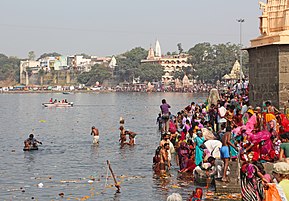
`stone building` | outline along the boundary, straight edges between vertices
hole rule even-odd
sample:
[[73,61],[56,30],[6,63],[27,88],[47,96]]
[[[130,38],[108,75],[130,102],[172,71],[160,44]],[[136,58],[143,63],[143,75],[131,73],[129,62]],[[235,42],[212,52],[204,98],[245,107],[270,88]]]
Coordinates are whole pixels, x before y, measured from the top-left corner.
[[249,53],[249,61],[250,69],[249,67],[250,88],[249,93],[250,101],[253,106],[262,105],[263,101],[271,100],[273,105],[280,109],[284,108],[285,104],[289,98],[289,0],[268,0],[265,2],[259,2],[261,10],[263,11],[260,20],[260,36],[252,40],[251,41],[251,47],[247,49]]

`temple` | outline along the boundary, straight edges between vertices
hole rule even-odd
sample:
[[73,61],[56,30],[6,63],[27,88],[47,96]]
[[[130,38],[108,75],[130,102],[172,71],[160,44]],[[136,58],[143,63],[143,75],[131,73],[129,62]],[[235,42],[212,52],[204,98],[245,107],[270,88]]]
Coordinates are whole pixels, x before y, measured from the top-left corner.
[[260,27],[259,25],[260,33],[261,34],[258,38],[251,40],[251,47],[256,47],[271,44],[289,44],[289,0],[267,0],[266,2],[260,1],[259,2],[260,8],[262,11],[262,15],[263,16],[259,17],[260,21]]
[[260,36],[252,40],[251,41],[251,47],[247,48],[249,55],[249,67],[250,88],[249,92],[250,102],[254,106],[258,105],[261,106],[264,100],[270,100],[278,109],[283,109],[288,101],[289,93],[289,69],[288,65],[289,57],[289,0],[268,0],[265,2],[259,1],[260,8],[262,11],[262,15],[260,18]]
[[151,46],[148,52],[148,55],[146,59],[141,61],[141,63],[147,63],[160,64],[163,68],[164,74],[162,77],[162,81],[167,84],[168,84],[175,81],[174,75],[176,71],[182,71],[183,69],[184,68],[191,67],[191,65],[188,61],[189,56],[188,54],[184,54],[168,55],[165,56],[161,54],[161,49],[159,41],[157,39],[155,46],[155,51]]

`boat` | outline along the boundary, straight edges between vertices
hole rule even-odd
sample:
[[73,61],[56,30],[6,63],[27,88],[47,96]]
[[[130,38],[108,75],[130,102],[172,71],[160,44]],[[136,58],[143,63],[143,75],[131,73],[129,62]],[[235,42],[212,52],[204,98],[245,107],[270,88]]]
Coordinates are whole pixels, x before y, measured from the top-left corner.
[[66,95],[71,94],[70,92],[64,92],[62,93]]
[[60,102],[56,102],[58,103],[43,103],[41,104],[45,107],[73,107],[73,102],[64,103]]
[[34,146],[29,148],[28,147],[24,147],[23,150],[24,151],[31,151],[38,150],[38,146]]

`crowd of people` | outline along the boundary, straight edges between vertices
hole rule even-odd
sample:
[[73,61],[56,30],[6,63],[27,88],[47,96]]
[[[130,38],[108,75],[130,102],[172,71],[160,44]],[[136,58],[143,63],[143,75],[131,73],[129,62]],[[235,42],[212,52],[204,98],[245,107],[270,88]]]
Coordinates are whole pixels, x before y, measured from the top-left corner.
[[[238,81],[235,87],[230,87],[221,93],[216,89],[211,90],[206,102],[200,105],[193,102],[174,115],[169,112],[170,106],[164,99],[160,107],[161,112],[157,119],[161,135],[161,141],[155,152],[153,159],[153,169],[158,176],[163,177],[168,177],[172,165],[176,164],[179,168],[180,173],[188,172],[196,177],[219,180],[223,182],[230,182],[230,172],[229,163],[234,160],[238,162],[240,169],[239,177],[241,185],[242,200],[263,200],[267,196],[276,196],[283,200],[289,200],[289,123],[287,111],[282,112],[276,109],[270,101],[264,101],[264,104],[254,108],[250,105],[248,97],[248,88],[238,87]],[[274,163],[273,173],[267,174],[263,165],[266,162]],[[273,191],[276,187],[279,190]]]

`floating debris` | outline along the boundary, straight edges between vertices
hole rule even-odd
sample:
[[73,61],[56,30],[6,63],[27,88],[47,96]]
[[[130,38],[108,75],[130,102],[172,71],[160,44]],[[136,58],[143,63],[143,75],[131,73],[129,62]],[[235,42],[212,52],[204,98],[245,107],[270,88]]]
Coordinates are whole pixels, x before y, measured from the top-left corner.
[[77,183],[77,181],[75,180],[66,180],[68,181],[64,180],[59,181],[62,183]]
[[37,186],[39,187],[37,188],[42,188],[44,186],[43,183],[39,183]]

